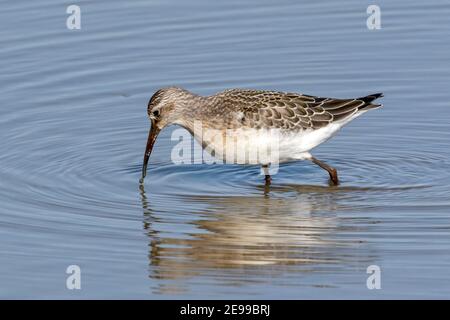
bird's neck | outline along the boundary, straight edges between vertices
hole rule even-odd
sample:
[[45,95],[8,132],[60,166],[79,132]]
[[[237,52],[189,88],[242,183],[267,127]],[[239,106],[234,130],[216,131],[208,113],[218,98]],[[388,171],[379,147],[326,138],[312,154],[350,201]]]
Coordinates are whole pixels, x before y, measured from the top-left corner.
[[180,96],[177,102],[177,110],[179,114],[178,120],[176,124],[183,127],[193,134],[195,127],[201,125],[204,115],[208,113],[208,110],[210,106],[210,97],[206,97],[194,94],[188,91],[185,91],[182,96]]

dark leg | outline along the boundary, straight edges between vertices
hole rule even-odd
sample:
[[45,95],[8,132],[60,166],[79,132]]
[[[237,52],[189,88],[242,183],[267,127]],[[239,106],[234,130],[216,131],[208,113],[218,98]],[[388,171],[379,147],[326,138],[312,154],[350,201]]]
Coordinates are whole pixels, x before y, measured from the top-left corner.
[[262,167],[264,171],[265,177],[265,181],[266,185],[269,185],[270,184],[272,180],[270,175],[269,174],[269,166],[267,165],[262,165]]
[[311,161],[319,166],[323,169],[329,172],[330,178],[334,185],[338,185],[339,183],[339,181],[336,169],[317,159],[313,157],[311,157]]

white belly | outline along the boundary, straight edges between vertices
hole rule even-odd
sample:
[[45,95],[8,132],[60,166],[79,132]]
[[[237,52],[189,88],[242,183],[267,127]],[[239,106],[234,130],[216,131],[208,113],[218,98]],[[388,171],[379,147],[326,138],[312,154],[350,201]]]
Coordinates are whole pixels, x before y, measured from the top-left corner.
[[196,140],[204,146],[206,151],[217,159],[226,163],[243,164],[259,164],[280,163],[288,161],[309,159],[312,155],[308,154],[310,150],[332,137],[342,126],[338,124],[331,124],[326,127],[316,130],[308,130],[293,132],[286,130],[270,130],[242,129],[224,132],[215,130],[203,130],[203,135],[195,135]]

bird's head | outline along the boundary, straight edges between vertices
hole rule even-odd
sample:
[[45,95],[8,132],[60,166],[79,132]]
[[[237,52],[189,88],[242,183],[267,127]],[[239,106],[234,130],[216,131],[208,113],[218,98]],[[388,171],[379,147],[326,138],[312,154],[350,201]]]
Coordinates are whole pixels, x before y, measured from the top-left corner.
[[180,114],[180,108],[183,104],[183,98],[188,92],[180,88],[174,87],[160,89],[153,94],[149,101],[147,108],[147,113],[151,122],[152,126],[156,126],[160,130],[169,125],[177,122]]
[[153,146],[160,131],[165,127],[179,122],[182,113],[182,109],[186,104],[185,99],[189,94],[186,90],[175,87],[166,88],[160,89],[153,94],[149,101],[147,108],[147,113],[151,123],[151,129],[150,127],[144,158],[141,181],[141,184],[146,175],[146,171],[149,158],[153,148]]

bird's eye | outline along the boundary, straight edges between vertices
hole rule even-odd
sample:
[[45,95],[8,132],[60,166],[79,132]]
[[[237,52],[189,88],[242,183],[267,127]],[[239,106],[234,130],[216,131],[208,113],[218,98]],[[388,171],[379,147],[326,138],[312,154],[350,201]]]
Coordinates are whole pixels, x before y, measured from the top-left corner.
[[158,110],[154,110],[152,113],[155,118],[159,117],[160,113],[160,111]]

